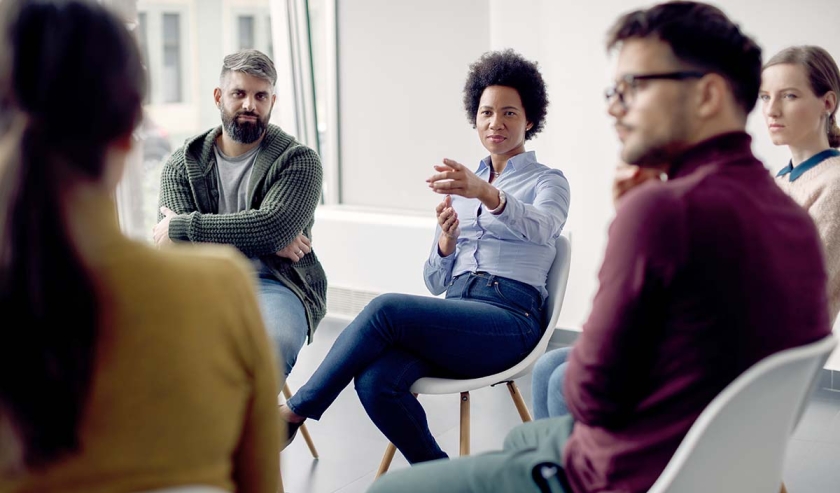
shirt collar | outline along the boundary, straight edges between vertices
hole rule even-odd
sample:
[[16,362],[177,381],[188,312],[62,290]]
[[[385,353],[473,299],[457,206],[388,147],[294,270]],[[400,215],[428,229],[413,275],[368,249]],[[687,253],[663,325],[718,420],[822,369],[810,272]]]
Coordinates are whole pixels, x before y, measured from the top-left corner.
[[[524,169],[525,166],[536,162],[535,151],[526,151],[515,156],[509,159],[506,164],[505,168],[506,170],[509,166],[514,173],[518,168]],[[481,160],[476,170],[476,175],[480,174],[485,170],[489,170],[492,162],[490,155]]]
[[807,171],[815,167],[823,161],[832,157],[840,156],[840,151],[832,148],[820,152],[796,166],[792,166],[792,161],[789,161],[788,165],[783,168],[777,173],[776,177],[782,177],[789,174],[789,181],[792,182],[799,178],[803,174]]

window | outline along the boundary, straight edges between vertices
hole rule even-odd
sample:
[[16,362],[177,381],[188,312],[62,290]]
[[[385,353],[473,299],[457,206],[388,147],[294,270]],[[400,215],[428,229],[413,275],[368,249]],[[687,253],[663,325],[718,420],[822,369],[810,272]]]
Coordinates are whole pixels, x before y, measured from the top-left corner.
[[[136,160],[125,173],[118,200],[121,225],[130,236],[151,241],[151,231],[157,221],[160,174],[166,159],[188,139],[220,124],[219,109],[213,104],[212,91],[217,84],[223,56],[242,49],[258,49],[274,59],[280,79],[286,79],[284,87],[278,80],[278,101],[274,108],[271,120],[320,153],[324,164],[325,188],[337,193],[338,185],[330,185],[333,176],[337,176],[337,160],[326,153],[338,151],[338,146],[324,139],[331,136],[330,91],[335,89],[334,72],[329,63],[330,46],[335,52],[335,29],[331,22],[334,0],[289,0],[282,2],[263,0],[226,0],[219,2],[191,0],[136,0],[137,41],[147,68],[151,91],[144,105],[144,123],[137,133],[139,142]],[[306,103],[298,103],[298,97],[305,97]],[[327,203],[339,203],[336,198]]]
[[274,61],[273,38],[271,19],[270,16],[266,18],[267,34],[267,50],[266,54]]
[[[150,65],[148,53],[148,33],[147,14],[141,11],[138,15],[137,30],[136,34],[141,54],[143,60],[143,64],[146,68],[147,88],[150,86],[149,81],[149,69]],[[148,104],[151,100],[151,91],[147,90],[146,96],[143,103]]]
[[144,11],[143,12],[138,13],[138,30],[137,34],[138,42],[144,65],[149,66],[148,47],[148,38],[147,15]]
[[238,16],[238,49],[241,50],[252,49],[255,47],[254,42],[254,16]]
[[180,14],[174,13],[167,13],[163,15],[163,72],[162,76],[163,92],[163,101],[167,103],[182,102],[181,47]]

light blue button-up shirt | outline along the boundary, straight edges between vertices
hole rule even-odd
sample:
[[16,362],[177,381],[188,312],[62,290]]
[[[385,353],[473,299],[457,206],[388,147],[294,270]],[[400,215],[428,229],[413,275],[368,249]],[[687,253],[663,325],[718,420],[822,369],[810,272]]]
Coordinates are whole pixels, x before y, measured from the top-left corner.
[[[457,240],[455,252],[446,257],[441,257],[438,247],[441,228],[437,227],[431,253],[424,267],[425,284],[431,293],[437,295],[443,293],[449,286],[453,277],[464,273],[482,271],[522,282],[534,286],[546,297],[547,293],[545,286],[548,272],[556,253],[555,242],[566,222],[570,201],[570,191],[568,182],[560,170],[550,168],[537,162],[533,150],[510,158],[502,171],[492,184],[506,194],[506,205],[502,213],[495,215],[488,212],[478,199],[470,199],[452,195],[452,206],[459,216],[460,234]],[[481,161],[475,175],[485,180],[489,179],[491,160],[489,156]]]

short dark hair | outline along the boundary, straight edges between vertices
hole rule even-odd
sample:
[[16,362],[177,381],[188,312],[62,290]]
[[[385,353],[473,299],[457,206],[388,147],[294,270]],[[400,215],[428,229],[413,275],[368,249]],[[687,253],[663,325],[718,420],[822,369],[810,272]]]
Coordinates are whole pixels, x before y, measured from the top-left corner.
[[526,59],[511,49],[500,51],[495,51],[484,53],[479,60],[470,65],[468,76],[465,84],[463,101],[469,122],[475,127],[478,107],[483,92],[489,86],[496,85],[510,87],[517,91],[522,101],[526,119],[533,125],[525,134],[525,139],[529,140],[543,129],[549,101],[547,95],[546,85],[536,63]]
[[[784,64],[791,64],[800,66],[804,69],[812,91],[819,98],[832,91],[840,98],[840,71],[836,62],[826,50],[818,46],[794,46],[785,49],[773,56],[764,66],[762,70],[775,65]],[[840,128],[837,124],[836,117],[839,105],[835,103],[835,107],[829,116],[826,131],[828,135],[829,145],[834,148],[840,147]]]
[[759,91],[761,74],[761,48],[719,9],[704,3],[685,1],[675,1],[657,5],[648,9],[629,12],[620,17],[609,31],[607,43],[608,50],[629,39],[656,37],[669,45],[677,59],[699,70],[717,73],[727,80],[738,104],[747,114],[755,107]]

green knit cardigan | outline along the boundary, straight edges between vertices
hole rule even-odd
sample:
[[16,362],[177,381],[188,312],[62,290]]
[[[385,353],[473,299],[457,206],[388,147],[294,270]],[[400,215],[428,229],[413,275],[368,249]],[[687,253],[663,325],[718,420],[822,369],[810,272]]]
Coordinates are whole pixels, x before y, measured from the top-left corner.
[[275,125],[269,124],[254,165],[248,188],[249,209],[234,214],[218,214],[219,191],[214,144],[222,129],[217,127],[188,140],[185,145],[174,152],[162,170],[159,202],[176,213],[169,226],[169,236],[174,241],[229,244],[234,246],[249,258],[260,258],[271,270],[275,277],[296,294],[305,307],[309,325],[308,338],[310,344],[316,327],[326,312],[326,276],[314,250],[296,263],[276,255],[301,232],[311,240],[315,209],[321,198],[323,174],[320,160],[315,151],[298,142]]

